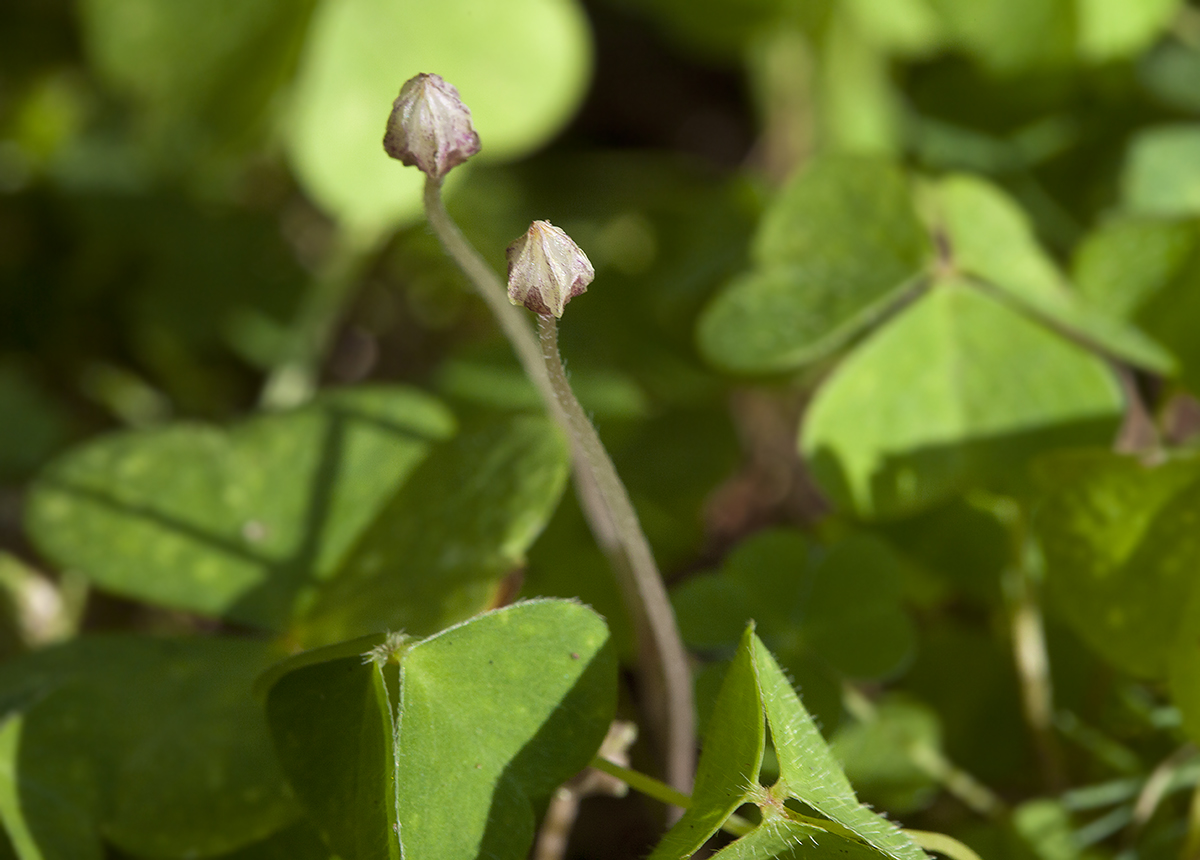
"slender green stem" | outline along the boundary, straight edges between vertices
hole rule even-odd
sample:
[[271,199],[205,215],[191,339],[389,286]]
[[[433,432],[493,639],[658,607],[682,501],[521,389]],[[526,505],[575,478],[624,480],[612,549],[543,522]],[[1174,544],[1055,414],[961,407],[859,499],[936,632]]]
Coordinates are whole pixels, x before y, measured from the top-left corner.
[[646,633],[657,657],[651,666],[660,673],[656,680],[664,692],[667,763],[667,780],[677,788],[690,787],[692,781],[695,731],[690,670],[666,590],[630,499],[600,438],[572,391],[559,355],[556,319],[551,316],[539,316],[538,323],[543,356],[550,381],[568,430],[594,479],[598,493],[611,517],[611,521],[629,564],[626,572],[631,575],[630,587],[636,592],[640,626]]
[[939,853],[954,860],[981,860],[980,856],[972,849],[958,840],[945,834],[934,832],[907,829],[903,831],[922,849]]
[[[906,746],[905,753],[914,765],[940,784],[943,788],[975,812],[994,820],[1002,819],[1009,813],[1003,800],[984,784],[949,760],[938,748],[929,743],[919,742]],[[848,712],[856,719],[864,723],[871,723],[878,719],[878,709],[854,684],[846,683],[843,687],[843,702]]]
[[[694,721],[690,673],[671,607],[648,545],[626,493],[604,448],[566,381],[555,343],[552,360],[544,355],[528,323],[526,313],[510,303],[505,286],[452,221],[442,202],[440,180],[426,179],[425,206],[429,222],[449,256],[459,265],[495,315],[526,373],[538,389],[549,411],[570,439],[576,488],[583,512],[598,543],[608,557],[637,630],[642,661],[648,715],[664,750],[665,769],[669,782],[681,790],[690,789],[694,770]],[[551,382],[552,364],[557,368],[561,386]]]
[[[692,803],[691,797],[652,777],[616,764],[600,756],[595,756],[590,766],[620,780],[638,792],[662,802],[685,810],[691,807]],[[733,813],[720,828],[733,835],[739,837],[748,834],[755,826],[753,822]]]

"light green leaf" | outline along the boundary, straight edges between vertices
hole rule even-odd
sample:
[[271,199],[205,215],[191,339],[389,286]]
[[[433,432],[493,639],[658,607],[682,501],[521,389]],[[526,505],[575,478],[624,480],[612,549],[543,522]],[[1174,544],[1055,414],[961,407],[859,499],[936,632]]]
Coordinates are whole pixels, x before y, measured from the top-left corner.
[[986,282],[1046,323],[1090,343],[1110,354],[1157,373],[1171,373],[1175,360],[1162,347],[1117,316],[1110,316],[1088,305],[1068,289],[1062,273],[1038,243],[1024,211],[998,188],[975,176],[960,174],[941,180],[934,193],[939,218],[948,241],[954,266],[960,272]]
[[807,824],[785,818],[766,818],[759,827],[712,855],[713,860],[764,860],[771,857],[787,860],[881,860],[882,852],[864,844]]
[[694,854],[749,797],[757,789],[765,742],[763,705],[754,663],[754,625],[750,624],[745,630],[736,654],[727,671],[708,723],[691,805],[655,848],[649,860],[684,860]]
[[1126,210],[1133,214],[1166,217],[1183,217],[1200,215],[1200,124],[1179,124],[1151,128],[1141,132],[1132,140],[1122,175],[1122,198]]
[[1115,431],[1124,404],[1120,389],[1104,362],[960,281],[943,281],[866,341],[838,367],[813,399],[799,442],[824,489],[839,503],[865,517],[891,517],[917,512],[973,486],[1020,487],[1024,462],[1034,453],[1060,444],[1105,443]]
[[884,161],[847,157],[827,157],[812,164],[788,184],[762,220],[754,247],[756,268],[733,282],[706,308],[698,327],[699,344],[707,359],[721,368],[743,373],[765,373],[794,369],[827,356],[881,317],[911,289],[930,253],[929,239],[915,213],[907,180],[899,169]]
[[780,782],[772,791],[781,791],[803,802],[832,821],[844,827],[873,848],[895,860],[925,860],[925,855],[900,828],[859,803],[849,782],[793,688],[761,641],[754,639],[754,656],[764,707],[780,769]]
[[1200,391],[1200,340],[1196,339],[1193,322],[1200,313],[1200,219],[1176,220],[1133,217],[1112,221],[1089,235],[1078,248],[1074,262],[1074,274],[1081,291],[1096,305],[1114,315],[1122,315],[1145,330],[1172,351],[1179,361],[1183,381],[1194,391]]
[[493,599],[498,581],[524,562],[524,553],[549,521],[567,480],[567,451],[559,430],[545,418],[520,415],[471,429],[435,449],[378,512],[331,578],[300,596],[301,609],[294,630],[303,642],[318,643],[336,641],[381,628],[402,629],[413,635],[427,635],[479,612]]
[[465,0],[425,3],[414,0],[323,0],[316,10],[301,62],[287,138],[288,151],[301,182],[318,203],[351,231],[368,239],[420,214],[423,174],[388,158],[381,147],[385,123],[402,82],[420,72],[437,73],[457,88],[473,115],[486,158],[512,158],[538,147],[562,126],[582,97],[589,73],[590,49],[587,22],[574,0],[522,0],[485,4]]
[[366,860],[403,855],[468,860],[481,856],[513,860],[526,856],[534,834],[534,812],[558,785],[586,765],[601,743],[615,710],[616,664],[603,620],[586,607],[566,601],[544,600],[513,605],[478,617],[422,641],[393,635],[363,658],[347,652],[380,640],[361,640],[302,655],[272,671],[268,709],[283,763],[314,819],[343,860]]
[[1093,63],[1111,62],[1140,54],[1166,29],[1175,15],[1181,0],[1141,0],[1131,3],[1126,0],[1077,0],[1078,51],[1082,58]]
[[67,453],[43,473],[30,493],[27,528],[40,549],[60,567],[80,571],[103,588],[143,600],[277,630],[287,627],[298,591],[313,580],[331,577],[437,441],[453,434],[454,420],[438,402],[416,391],[397,387],[332,392],[305,409],[255,419],[226,431],[191,423],[107,436]]
[[1085,642],[1116,666],[1139,677],[1164,677],[1188,599],[1195,589],[1193,572],[1200,563],[1200,535],[1195,526],[1195,511],[1200,502],[1200,464],[1191,459],[1175,459],[1151,468],[1132,458],[1106,452],[1061,454],[1041,464],[1041,478],[1050,490],[1034,522],[1045,560],[1048,590],[1063,616]]
[[0,734],[0,813],[22,860],[70,860],[101,856],[99,837],[139,856],[198,856],[222,853],[262,839],[294,821],[299,813],[276,764],[259,705],[251,696],[251,680],[278,655],[260,642],[229,639],[172,640],[131,637],[99,637],[77,640],[12,661],[0,668],[0,695],[7,712]]
[[1072,60],[1075,47],[1075,0],[932,0],[931,4],[939,14],[949,35],[948,41],[964,50],[984,69],[998,76],[1015,76],[1067,64]]

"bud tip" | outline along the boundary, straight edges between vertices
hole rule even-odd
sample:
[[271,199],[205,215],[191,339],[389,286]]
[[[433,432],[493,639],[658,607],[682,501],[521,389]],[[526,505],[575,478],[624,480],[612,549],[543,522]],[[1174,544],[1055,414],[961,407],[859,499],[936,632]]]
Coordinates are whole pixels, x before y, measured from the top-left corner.
[[583,293],[594,278],[594,268],[584,253],[565,232],[546,221],[534,221],[527,232],[508,247],[508,294],[513,304],[522,305],[543,316],[561,317],[566,303],[573,297]]

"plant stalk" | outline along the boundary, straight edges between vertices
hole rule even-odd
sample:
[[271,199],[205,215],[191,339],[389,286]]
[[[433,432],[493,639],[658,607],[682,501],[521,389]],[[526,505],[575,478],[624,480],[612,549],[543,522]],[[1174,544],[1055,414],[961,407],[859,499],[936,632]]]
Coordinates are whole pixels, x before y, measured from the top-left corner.
[[659,672],[658,682],[665,693],[665,739],[668,782],[674,786],[691,786],[693,775],[694,735],[695,731],[690,670],[666,590],[628,494],[597,432],[573,393],[562,364],[557,341],[557,320],[552,316],[538,316],[538,327],[546,369],[568,431],[594,480],[598,495],[603,501],[628,564],[627,568],[618,567],[618,571],[630,575],[626,585],[636,593],[639,625],[645,632],[657,658],[649,668]]
[[690,669],[666,591],[630,500],[603,445],[570,388],[558,354],[556,329],[551,318],[550,348],[540,347],[523,312],[510,302],[503,282],[463,235],[446,210],[441,195],[441,180],[426,178],[424,201],[429,223],[448,254],[463,271],[494,314],[524,370],[537,389],[554,420],[564,430],[571,445],[573,472],[581,509],[600,548],[609,559],[637,632],[648,715],[664,752],[666,780],[680,792],[690,791],[694,774],[695,736]]

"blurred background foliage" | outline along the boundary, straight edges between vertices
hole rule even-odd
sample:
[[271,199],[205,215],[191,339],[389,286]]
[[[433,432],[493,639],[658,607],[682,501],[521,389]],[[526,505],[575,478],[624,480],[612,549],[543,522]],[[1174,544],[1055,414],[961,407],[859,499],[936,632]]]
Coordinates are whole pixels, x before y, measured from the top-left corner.
[[[459,498],[444,486],[456,462],[506,475],[505,490],[537,496],[508,523],[479,531],[486,582],[522,567],[521,595],[580,596],[608,617],[626,661],[633,658],[628,621],[571,493],[562,496],[562,454],[514,415],[538,406],[490,318],[422,223],[420,174],[387,159],[380,143],[391,100],[408,76],[434,71],[456,85],[475,116],[484,151],[448,181],[448,208],[497,270],[506,245],[537,217],[564,227],[593,259],[598,279],[565,316],[561,342],[575,382],[624,475],[673,592],[684,634],[697,657],[701,717],[748,616],[822,720],[862,797],[922,828],[956,833],[993,858],[1196,857],[1200,815],[1186,793],[1200,783],[1200,682],[1197,500],[1191,448],[1200,418],[1200,5],[1179,0],[123,0],[6,0],[0,12],[0,586],[10,611],[0,646],[10,655],[83,630],[236,631],[267,616],[191,595],[165,598],[136,559],[114,573],[87,555],[124,552],[123,527],[55,509],[54,480],[118,475],[76,458],[77,445],[121,429],[202,434],[189,421],[227,422],[308,402],[316,390],[376,381],[420,387],[420,445],[444,446],[430,478],[443,513]],[[636,799],[585,805],[572,857],[642,856],[655,832]],[[510,473],[470,446],[500,414],[535,475]],[[30,593],[57,594],[58,615],[38,623]],[[386,552],[438,554],[438,532]],[[496,597],[462,596],[445,618]],[[121,847],[139,857],[171,854],[133,841]]]

